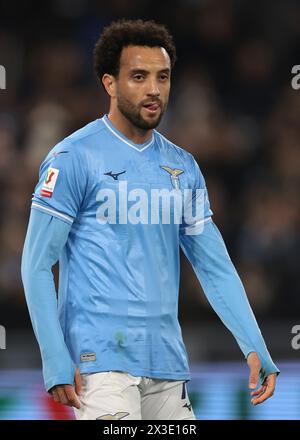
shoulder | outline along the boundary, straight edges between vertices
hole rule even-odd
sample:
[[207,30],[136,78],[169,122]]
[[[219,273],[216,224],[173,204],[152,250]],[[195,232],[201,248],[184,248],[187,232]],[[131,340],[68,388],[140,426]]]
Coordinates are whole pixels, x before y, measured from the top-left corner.
[[104,134],[104,129],[105,127],[101,119],[97,119],[93,121],[92,121],[74,132],[65,138],[64,141],[75,145],[79,143],[83,144],[87,144],[96,137],[101,136],[101,133]]
[[87,124],[81,128],[72,133],[60,141],[49,151],[45,159],[45,162],[50,162],[60,157],[64,157],[69,158],[73,161],[79,161],[85,160],[85,157],[87,157],[88,153],[96,144],[98,148],[101,146],[101,141],[104,136],[105,131],[104,126],[100,119],[97,119]]
[[95,141],[97,141],[98,148],[101,144],[101,140],[105,137],[105,127],[101,119],[96,119],[77,130],[65,138],[59,143],[62,145],[68,145],[75,150],[87,150],[91,147],[95,145]]
[[160,133],[158,131],[154,130],[156,138],[156,142],[157,142],[159,146],[161,151],[165,154],[176,160],[180,161],[185,167],[188,166],[191,171],[194,170],[195,165],[196,161],[193,155],[182,147],[180,147],[168,139]]

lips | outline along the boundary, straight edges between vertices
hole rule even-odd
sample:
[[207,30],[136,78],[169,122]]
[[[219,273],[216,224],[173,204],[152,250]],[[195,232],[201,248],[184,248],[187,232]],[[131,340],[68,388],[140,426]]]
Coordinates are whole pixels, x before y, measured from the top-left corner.
[[159,103],[155,102],[151,102],[153,103],[144,104],[143,107],[150,111],[154,112],[157,111],[160,106]]

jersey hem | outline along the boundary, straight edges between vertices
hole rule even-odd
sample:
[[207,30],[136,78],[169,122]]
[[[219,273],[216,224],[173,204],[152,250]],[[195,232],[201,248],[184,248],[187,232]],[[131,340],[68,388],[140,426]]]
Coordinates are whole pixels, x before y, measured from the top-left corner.
[[110,367],[104,368],[105,367],[98,368],[94,366],[94,367],[79,366],[81,374],[85,374],[102,372],[109,371],[119,371],[124,372],[130,374],[134,376],[140,376],[152,378],[156,379],[185,380],[190,380],[191,376],[189,372],[176,373],[171,373],[167,372],[159,371],[152,372],[148,370],[137,369],[133,370],[129,368],[124,368],[120,367],[118,368],[114,367]]

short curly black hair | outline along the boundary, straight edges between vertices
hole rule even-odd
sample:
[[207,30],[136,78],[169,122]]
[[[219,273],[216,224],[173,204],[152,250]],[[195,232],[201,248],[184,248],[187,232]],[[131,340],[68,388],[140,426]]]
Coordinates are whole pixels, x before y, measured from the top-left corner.
[[105,27],[101,35],[94,48],[94,64],[97,77],[100,81],[105,73],[110,74],[117,77],[119,72],[121,52],[123,48],[132,45],[154,47],[163,47],[167,52],[170,58],[172,69],[176,60],[176,49],[171,35],[165,26],[157,23],[151,20],[146,21],[140,20],[130,20],[122,19],[111,23],[108,27]]

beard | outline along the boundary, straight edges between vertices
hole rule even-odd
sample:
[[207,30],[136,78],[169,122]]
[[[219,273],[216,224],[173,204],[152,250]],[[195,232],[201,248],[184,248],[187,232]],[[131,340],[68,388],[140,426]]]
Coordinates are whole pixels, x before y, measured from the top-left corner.
[[142,130],[147,130],[156,128],[159,124],[167,106],[167,102],[163,105],[159,99],[160,108],[160,112],[157,117],[153,118],[149,121],[143,118],[141,114],[141,110],[144,104],[135,105],[130,101],[119,93],[118,92],[117,101],[117,105],[119,110],[125,118],[129,120],[134,126]]

